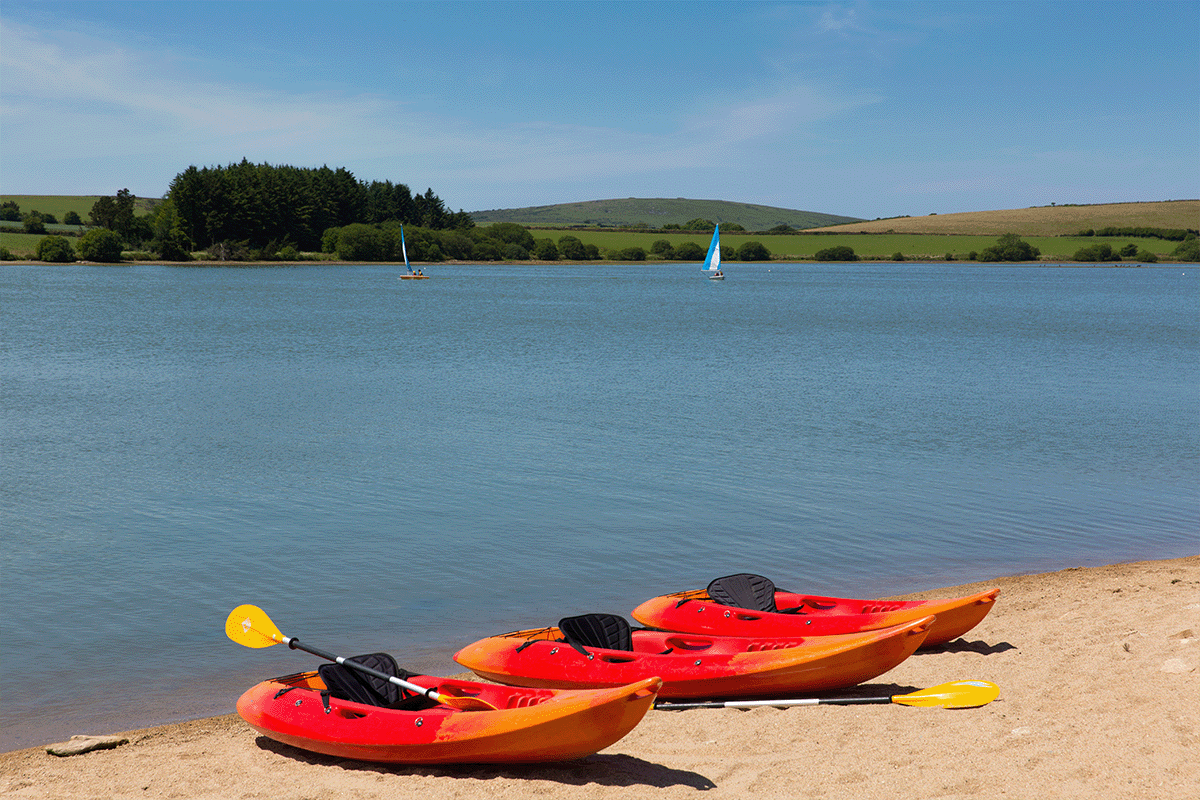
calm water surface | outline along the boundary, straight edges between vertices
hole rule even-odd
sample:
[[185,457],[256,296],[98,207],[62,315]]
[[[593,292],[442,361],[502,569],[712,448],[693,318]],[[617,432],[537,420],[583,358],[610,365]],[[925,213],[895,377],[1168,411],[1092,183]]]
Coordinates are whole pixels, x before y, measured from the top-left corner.
[[725,283],[709,282],[688,266],[443,266],[427,282],[398,281],[396,267],[209,268],[0,266],[0,552],[4,685],[0,707],[0,750],[230,711],[239,693],[259,679],[316,665],[313,657],[282,649],[246,650],[224,638],[224,616],[243,601],[262,605],[285,632],[345,655],[386,649],[411,669],[453,674],[452,652],[482,636],[592,611],[627,613],[642,599],[743,570],[765,574],[787,589],[877,597],[1018,573],[1200,553],[1200,285],[1195,267],[1142,269],[776,264],[730,267]]

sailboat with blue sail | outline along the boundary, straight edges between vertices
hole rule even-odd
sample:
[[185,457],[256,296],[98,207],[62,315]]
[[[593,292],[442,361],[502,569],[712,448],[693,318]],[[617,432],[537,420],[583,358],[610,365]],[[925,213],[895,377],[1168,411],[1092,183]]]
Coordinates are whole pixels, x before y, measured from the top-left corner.
[[429,278],[419,270],[415,272],[410,268],[404,235],[403,225],[401,225],[401,241],[404,260],[407,273],[400,276],[401,279],[424,279]]
[[724,275],[720,268],[721,259],[719,237],[719,224],[715,226],[713,237],[709,247],[704,265],[702,269],[707,272],[709,280],[724,280]]

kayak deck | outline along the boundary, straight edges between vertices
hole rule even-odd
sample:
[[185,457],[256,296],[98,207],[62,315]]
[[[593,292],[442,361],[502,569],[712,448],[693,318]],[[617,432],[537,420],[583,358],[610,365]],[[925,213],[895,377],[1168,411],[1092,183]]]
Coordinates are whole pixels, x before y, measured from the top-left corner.
[[934,618],[927,617],[882,630],[818,637],[724,637],[645,630],[632,631],[632,650],[585,646],[583,653],[564,640],[558,627],[526,630],[485,638],[458,651],[454,660],[482,677],[505,684],[544,688],[593,688],[619,685],[650,676],[662,678],[659,698],[728,697],[767,696],[781,692],[817,691],[851,686],[879,676],[908,658],[922,643]]
[[972,595],[957,598],[915,601],[862,600],[774,591],[775,612],[716,603],[706,590],[684,591],[649,599],[633,610],[632,616],[642,624],[657,629],[713,635],[748,636],[832,635],[885,628],[931,615],[936,617],[921,647],[929,648],[958,638],[979,624],[994,605],[1000,589],[995,588]]
[[237,711],[251,727],[273,740],[315,753],[374,762],[425,764],[448,763],[522,763],[567,760],[583,757],[608,747],[630,732],[653,705],[660,684],[657,677],[602,691],[560,691],[511,687],[427,676],[411,676],[410,681],[445,695],[478,697],[497,707],[496,711],[460,711],[443,705],[412,711],[372,706],[322,695],[326,687],[315,671],[266,680],[246,691],[238,701]]

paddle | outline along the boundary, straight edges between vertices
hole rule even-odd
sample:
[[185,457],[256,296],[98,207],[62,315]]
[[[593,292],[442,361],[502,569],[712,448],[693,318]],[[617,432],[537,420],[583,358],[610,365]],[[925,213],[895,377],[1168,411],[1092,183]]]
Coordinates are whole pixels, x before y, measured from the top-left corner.
[[300,643],[296,638],[284,636],[265,612],[257,606],[246,604],[234,609],[227,618],[225,630],[228,637],[238,644],[253,648],[263,648],[282,643],[293,649],[298,649],[383,680],[425,696],[440,704],[463,711],[475,711],[498,710],[495,706],[479,698],[439,694],[434,688],[426,688],[383,673],[361,664]]
[[956,708],[972,708],[988,704],[998,696],[999,687],[992,682],[977,680],[963,680],[943,684],[907,694],[889,696],[735,701],[688,703],[656,703],[654,709],[669,710],[699,708],[735,708],[800,706],[824,704],[842,705],[895,703],[910,706]]

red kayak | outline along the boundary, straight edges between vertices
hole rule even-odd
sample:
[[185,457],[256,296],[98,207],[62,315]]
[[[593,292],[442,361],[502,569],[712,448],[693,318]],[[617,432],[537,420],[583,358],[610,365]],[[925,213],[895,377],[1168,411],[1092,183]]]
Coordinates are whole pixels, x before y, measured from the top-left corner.
[[926,649],[958,638],[976,626],[990,611],[999,593],[998,587],[970,596],[940,600],[910,601],[864,600],[799,594],[777,590],[770,579],[745,573],[714,580],[707,589],[680,592],[654,598],[633,609],[632,616],[644,625],[655,629],[721,636],[821,636],[881,629],[932,615],[937,617],[921,646]]
[[[422,687],[433,687],[446,698],[473,697],[491,704],[498,710],[463,711],[417,696],[403,696],[387,683],[368,678],[338,665],[324,665],[319,672],[306,672],[265,681],[247,690],[237,702],[237,711],[247,723],[272,740],[317,753],[372,762],[423,764],[544,762],[581,758],[608,747],[630,732],[652,706],[660,681],[653,677],[620,687],[596,691],[561,691],[512,687],[403,673],[404,679]],[[396,674],[395,663],[384,653],[354,658],[375,667]]]
[[774,696],[847,687],[875,678],[907,659],[923,641],[934,618],[927,617],[882,630],[818,637],[726,637],[631,629],[623,617],[607,614],[592,614],[563,619],[557,627],[526,630],[485,638],[460,650],[454,660],[485,678],[507,684],[547,688],[594,688],[619,686],[655,675],[663,680],[659,698],[736,698]]

